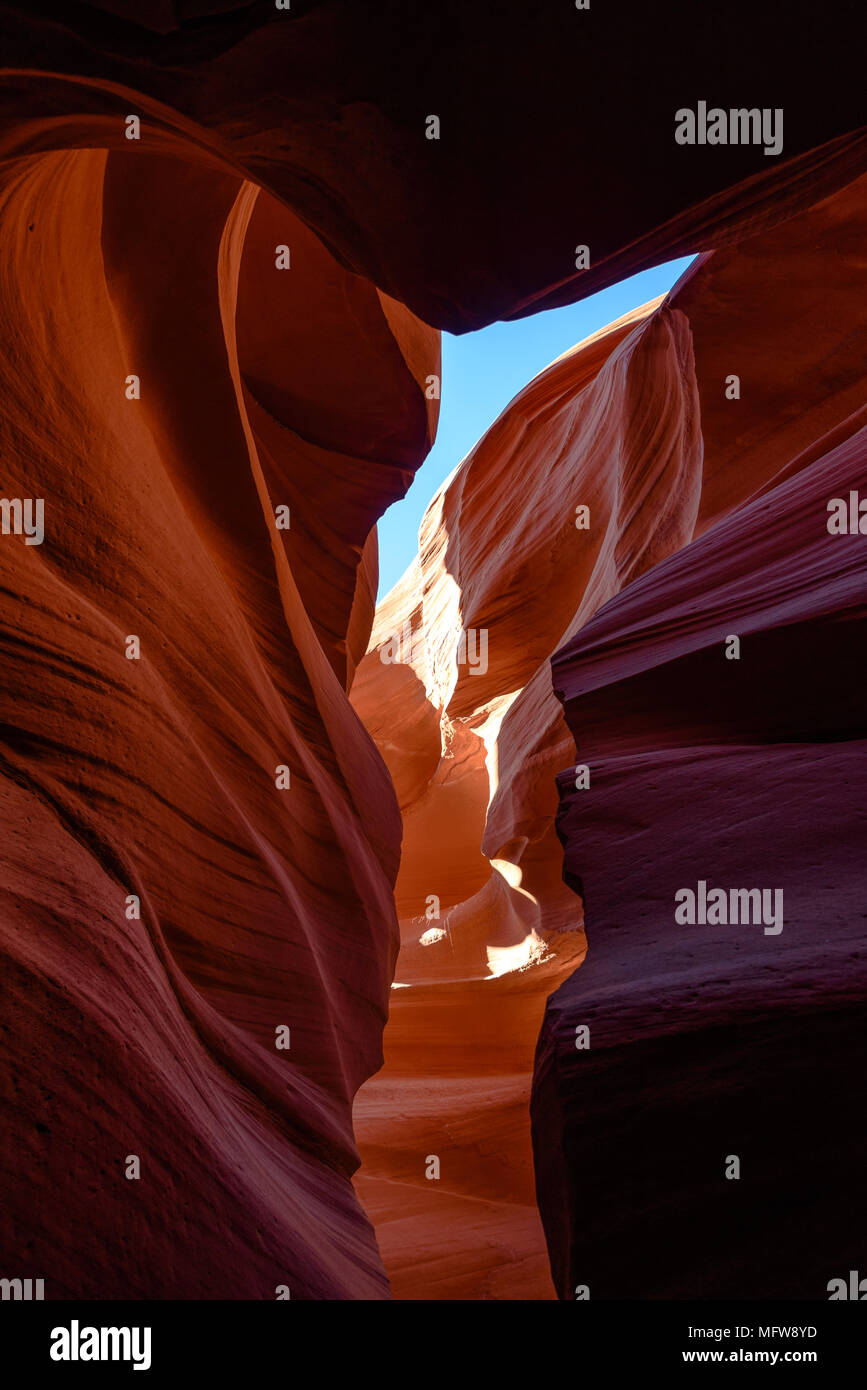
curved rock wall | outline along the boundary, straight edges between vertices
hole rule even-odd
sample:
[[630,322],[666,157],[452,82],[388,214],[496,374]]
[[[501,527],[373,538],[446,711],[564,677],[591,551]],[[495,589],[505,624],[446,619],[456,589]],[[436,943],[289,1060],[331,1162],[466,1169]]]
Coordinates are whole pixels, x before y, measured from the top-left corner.
[[[45,538],[41,547],[4,535],[0,552],[3,582],[4,1012],[4,1249],[44,1273],[51,1296],[270,1298],[285,1284],[294,1297],[386,1297],[388,1290],[371,1231],[352,1194],[351,1096],[378,1064],[396,937],[392,890],[401,832],[387,773],[345,698],[347,666],[367,644],[376,571],[367,534],[386,501],[399,494],[429,444],[428,403],[412,370],[438,368],[437,333],[387,312],[376,289],[346,273],[313,241],[304,282],[336,307],[326,325],[285,312],[270,351],[260,327],[276,235],[307,251],[292,217],[249,184],[165,157],[135,159],[87,151],[50,153],[7,169],[0,213],[4,259],[0,312],[11,345],[2,362],[4,484],[7,495],[45,499]],[[321,387],[332,366],[339,394],[353,389],[330,345],[335,333],[351,358],[374,340],[354,439]],[[321,366],[319,397],[285,367],[297,356]],[[161,251],[166,205],[179,212],[170,256]],[[290,506],[290,530],[276,529],[275,507]],[[125,1179],[128,1155],[140,1158],[141,1180]],[[130,634],[140,639],[140,660],[125,659]],[[140,399],[127,399],[128,374],[140,377]],[[277,1028],[287,1026],[290,1049],[276,1049]],[[277,789],[278,767],[288,768],[289,788]]]
[[[852,1079],[864,1068],[865,949],[860,854],[865,801],[862,655],[867,608],[867,555],[862,534],[829,533],[829,502],[863,493],[867,440],[863,402],[867,355],[863,299],[857,292],[867,204],[864,179],[772,234],[708,259],[671,298],[692,327],[706,462],[696,539],[617,595],[562,647],[553,661],[554,686],[592,777],[586,791],[561,774],[558,820],[566,879],[584,900],[589,946],[585,964],[550,999],[536,1057],[532,1107],[537,1192],[560,1298],[817,1298],[860,1260],[857,1221],[864,1143],[853,1115]],[[677,920],[678,893],[701,885],[727,894],[723,920]],[[774,912],[732,921],[729,890],[773,890]],[[725,373],[740,368],[742,397],[725,399]],[[740,641],[739,658],[728,658],[732,636]]]
[[[700,986],[708,1003],[702,1055],[682,1090],[729,1106],[717,1143],[766,1153],[760,1196],[770,1212],[787,1149],[769,1147],[754,1088],[730,1082],[719,1040],[741,988],[742,1062],[782,1097],[773,1113],[791,1145],[799,1084],[827,1134],[840,1133],[857,966],[850,859],[857,811],[850,755],[862,729],[848,662],[860,619],[858,537],[822,537],[822,488],[857,486],[865,327],[855,292],[864,221],[859,13],[795,0],[781,17],[750,4],[698,10],[690,0],[590,8],[446,0],[421,18],[399,1],[245,5],[225,0],[108,0],[73,6],[3,3],[0,85],[0,460],[5,498],[45,501],[44,542],[0,536],[0,777],[3,897],[3,1271],[45,1278],[49,1298],[375,1298],[396,1297],[544,1298],[560,1293],[589,1280],[597,1294],[693,1287],[696,1254],[684,1237],[657,1278],[644,1260],[674,1202],[698,1211],[711,1142],[703,1119],[682,1188],[665,1187],[667,1143],[629,1117],[654,1109],[683,1135],[694,1113],[662,1067],[654,1094],[642,1078],[656,994],[667,1001],[658,1046],[688,1070],[685,1017]],[[436,432],[439,328],[461,331],[568,302],[686,251],[703,254],[674,294],[595,335],[530,382],[433,500],[416,564],[375,615],[377,517],[405,491]],[[720,942],[694,940],[695,969],[678,970],[662,865],[675,846],[678,875],[750,870],[759,829],[794,916],[782,939],[751,936],[740,966]],[[785,110],[784,149],[679,147],[673,114],[687,100],[750,89],[742,99]],[[824,1251],[849,1254],[841,1223],[857,1152],[834,1166],[808,1144],[830,1195],[805,1220]],[[615,1041],[578,1073],[569,1030],[596,1000]],[[814,1277],[755,1260],[756,1290],[813,1289]],[[710,1289],[723,1289],[736,1259],[721,1214]],[[744,655],[718,679],[720,624],[741,629]],[[792,1057],[806,1006],[816,1049],[799,1071]],[[807,968],[804,932],[821,915],[827,950]],[[527,1091],[542,1019],[536,1079],[534,1180]],[[635,1268],[621,1269],[611,1226],[630,1230]],[[650,1145],[643,1187],[624,1155]],[[408,624],[407,659],[381,657]],[[722,388],[733,371],[744,387],[736,402]],[[590,1227],[576,1173],[594,1197]],[[808,1200],[805,1175],[783,1191]]]

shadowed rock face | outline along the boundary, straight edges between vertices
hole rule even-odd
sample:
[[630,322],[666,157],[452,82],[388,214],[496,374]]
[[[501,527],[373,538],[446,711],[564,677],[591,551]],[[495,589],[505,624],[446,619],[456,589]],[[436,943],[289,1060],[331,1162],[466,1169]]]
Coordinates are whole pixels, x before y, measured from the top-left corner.
[[[862,1129],[853,1118],[853,1080],[865,1066],[863,1012],[867,981],[860,841],[863,837],[865,708],[861,675],[867,596],[865,536],[828,534],[828,502],[863,487],[867,442],[863,408],[847,417],[851,388],[862,398],[867,340],[858,296],[835,296],[859,262],[855,248],[866,211],[863,182],[771,236],[811,250],[794,259],[806,287],[799,330],[803,362],[791,371],[799,409],[777,388],[777,365],[795,357],[785,300],[775,313],[767,290],[759,342],[749,334],[742,354],[735,320],[723,352],[719,305],[734,309],[742,282],[749,330],[753,270],[768,260],[761,243],[708,262],[672,297],[692,325],[696,363],[752,362],[743,401],[726,401],[706,374],[701,389],[705,452],[704,534],[615,597],[563,646],[552,663],[555,689],[592,776],[592,790],[578,792],[562,774],[557,828],[565,850],[564,877],[584,899],[589,947],[584,966],[550,999],[536,1057],[532,1109],[537,1192],[560,1298],[588,1285],[591,1298],[825,1298],[828,1281],[858,1265],[860,1235],[854,1222],[865,1154]],[[782,890],[783,923],[681,924],[675,914],[677,892],[713,887]],[[744,404],[734,449],[721,417]],[[809,288],[822,282],[825,264],[832,315]],[[737,505],[715,522],[713,495]],[[725,659],[729,636],[740,637],[740,660]],[[725,1177],[731,1155],[741,1162],[740,1180]],[[765,404],[761,421],[746,397],[755,394]],[[581,1025],[590,1029],[589,1047],[577,1043]]]
[[[593,808],[563,780],[559,824],[570,882],[584,890],[590,948],[583,968],[550,1001],[537,1053],[533,1105],[537,1189],[559,1295],[568,1299],[584,1283],[594,1298],[823,1298],[829,1279],[858,1264],[860,1235],[851,1222],[866,1153],[853,1120],[852,1071],[864,1066],[865,953],[863,890],[856,853],[864,816],[864,713],[857,659],[864,639],[865,589],[862,537],[827,535],[825,498],[847,492],[863,475],[867,434],[863,429],[795,478],[739,512],[607,605],[555,661],[555,680],[593,771]],[[674,893],[701,880],[711,886],[783,888],[784,926],[777,936],[760,925],[677,925]],[[724,661],[724,628],[742,633],[741,663]],[[724,1178],[729,1155],[741,1159],[740,1182]],[[576,1048],[577,1026],[590,1028],[590,1050]]]
[[[864,316],[853,290],[864,229],[856,12],[789,6],[788,62],[779,63],[779,20],[736,7],[720,17],[676,0],[662,25],[653,7],[445,3],[421,20],[399,3],[267,6],[107,3],[0,7],[4,41],[0,93],[0,461],[4,496],[46,500],[44,544],[0,536],[0,761],[3,1000],[0,1060],[3,1272],[43,1277],[53,1298],[332,1298],[408,1298],[547,1298],[562,1295],[589,1281],[596,1296],[742,1291],[748,1259],[756,1295],[809,1292],[852,1261],[843,1225],[859,1153],[836,1146],[860,1056],[851,1021],[863,980],[851,857],[859,813],[852,747],[864,734],[853,663],[863,604],[860,538],[827,536],[823,501],[862,479]],[[415,566],[375,615],[377,517],[404,492],[435,436],[440,326],[460,331],[571,301],[649,265],[693,249],[706,253],[669,300],[637,309],[532,380],[430,504]],[[682,148],[673,141],[675,109],[731,88],[786,112],[784,151]],[[733,885],[752,872],[787,894],[784,934],[672,926],[671,893],[705,875]],[[454,665],[463,628],[488,632],[487,670]],[[380,660],[389,635],[407,623],[422,640],[403,665]],[[781,1215],[781,1192],[804,1205],[803,1242]],[[721,630],[742,634],[742,662],[724,663]],[[583,890],[592,952],[544,1011],[546,998],[584,958]],[[535,1183],[527,1101],[542,1017],[534,1095]],[[741,1187],[720,1177],[728,1152],[743,1158]],[[574,1022],[592,1022],[592,1051],[574,1051]],[[707,1254],[692,1245],[696,1212],[708,1213]],[[574,790],[575,758],[592,766],[592,792]],[[741,373],[742,399],[724,399],[726,373]],[[689,1177],[675,1186],[670,1161],[685,1152]],[[590,246],[590,269],[575,270],[576,244]],[[424,1178],[429,1153],[443,1164],[439,1183]]]
[[[225,160],[286,202],[341,259],[429,322],[456,332],[571,301],[655,263],[739,239],[802,208],[864,168],[860,14],[847,3],[823,11],[810,0],[792,0],[784,13],[743,0],[720,10],[683,0],[649,3],[528,5],[524,0],[440,0],[432,14],[394,0],[371,4],[298,0],[285,12],[270,4],[124,3],[63,7],[35,17],[33,4],[2,4],[5,80],[0,115],[15,153],[67,144],[124,144],[123,118],[131,109],[147,116],[150,142],[190,136],[203,158]],[[783,153],[767,157],[761,145],[678,146],[674,113],[699,102],[785,110]],[[576,272],[576,245],[590,246],[590,269]],[[440,140],[424,137],[429,113],[441,119]]]

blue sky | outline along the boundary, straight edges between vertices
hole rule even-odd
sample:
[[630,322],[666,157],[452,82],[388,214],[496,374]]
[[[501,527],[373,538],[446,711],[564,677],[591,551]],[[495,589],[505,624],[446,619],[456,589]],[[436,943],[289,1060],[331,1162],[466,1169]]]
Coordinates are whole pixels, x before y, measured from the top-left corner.
[[419,470],[406,497],[390,507],[378,524],[380,567],[379,597],[383,597],[402,575],[416,554],[418,528],[427,506],[439,486],[525,384],[562,352],[632,309],[669,290],[690,263],[691,256],[645,271],[577,303],[512,322],[498,322],[465,336],[442,335],[442,392],[439,425],[434,447]]

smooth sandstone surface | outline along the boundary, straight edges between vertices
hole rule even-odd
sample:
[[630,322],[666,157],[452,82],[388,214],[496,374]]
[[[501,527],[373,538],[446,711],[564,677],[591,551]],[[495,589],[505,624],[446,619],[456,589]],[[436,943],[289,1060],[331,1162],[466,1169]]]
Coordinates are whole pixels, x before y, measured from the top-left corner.
[[[667,965],[685,930],[645,921],[662,896],[674,900],[662,867],[695,838],[677,887],[714,870],[713,845],[728,817],[726,866],[748,876],[767,859],[763,845],[794,838],[787,818],[769,830],[778,780],[761,795],[745,754],[726,764],[711,733],[716,718],[732,742],[747,711],[763,711],[764,738],[783,749],[793,740],[792,653],[821,641],[816,670],[830,663],[846,716],[836,738],[852,737],[863,709],[856,672],[860,638],[847,625],[853,585],[866,597],[856,536],[836,550],[826,530],[825,500],[854,486],[863,455],[847,441],[850,475],[822,471],[820,430],[833,441],[858,432],[850,410],[863,392],[867,338],[857,282],[867,203],[863,179],[772,232],[696,262],[665,300],[647,305],[563,356],[521,391],[433,500],[421,526],[419,558],[382,604],[351,695],[389,766],[403,812],[403,848],[396,892],[402,942],[385,1041],[386,1067],[358,1094],[354,1118],[364,1165],[357,1179],[398,1298],[546,1298],[551,1292],[526,1194],[527,1053],[546,995],[569,975],[548,1007],[536,1065],[534,1116],[536,1186],[560,1296],[583,1279],[570,1240],[611,1277],[619,1255],[603,1253],[629,1164],[585,1119],[582,1066],[595,1077],[587,1104],[595,1115],[610,1078],[606,1051],[597,1079],[574,1044],[587,990],[595,1038],[600,1019],[636,1060],[604,1104],[632,1111],[659,984],[658,951]],[[750,637],[773,583],[815,601],[813,555],[845,562],[843,578],[826,595],[834,623],[806,636],[779,600],[763,651]],[[647,675],[627,596],[648,593],[647,616],[677,644],[703,604],[716,627],[700,639],[715,652],[666,679],[671,659],[655,658]],[[687,953],[698,960],[669,991],[676,1001],[702,977],[707,995],[732,974],[729,940],[711,937]],[[687,1233],[698,1229],[706,1185],[697,1166],[694,1215],[676,1240],[683,1267],[675,1296],[686,1298],[697,1276]],[[788,993],[801,967],[759,928],[747,935]],[[641,1231],[637,1249],[649,1262],[600,1296],[642,1297],[657,1287]],[[461,628],[487,630],[487,671],[455,661]],[[702,1073],[684,1101],[677,1132],[720,1098]],[[812,774],[802,755],[789,772],[825,785],[854,754],[843,746],[836,764],[822,751]],[[805,737],[826,739],[836,717],[811,686]],[[852,864],[835,920],[844,922],[843,953],[858,939]],[[597,895],[601,896],[599,964],[578,969]],[[595,1191],[591,1238],[583,1230],[582,1165],[609,1194],[605,1205]],[[797,263],[805,289],[796,310],[779,291],[780,267]],[[596,679],[592,636],[609,613],[614,647]],[[858,815],[855,791],[837,827],[842,853],[851,855]],[[609,900],[636,916],[627,953],[625,923],[609,944]],[[774,879],[799,903],[804,893],[787,860]],[[743,634],[744,660],[725,662],[723,638],[730,630]],[[739,840],[738,796],[761,808]],[[845,1071],[847,1040],[815,1063]],[[741,367],[742,398],[725,397],[727,370]],[[613,723],[622,742],[612,771],[605,734]],[[413,638],[400,663],[392,661],[393,633]],[[590,769],[591,787],[577,790],[574,761]],[[804,790],[785,814],[804,824]],[[428,1154],[441,1158],[440,1180],[425,1177]],[[590,530],[575,528],[578,505],[590,507]],[[679,1103],[658,1080],[660,1111]],[[584,916],[585,853],[593,875]],[[793,1061],[779,1083],[791,1086],[800,1072]],[[766,1084],[774,1085],[779,1058],[770,1056]],[[805,340],[791,343],[796,312]],[[675,760],[667,739],[687,744]],[[427,912],[435,893],[441,917]]]
[[[864,1066],[865,945],[863,891],[857,847],[863,839],[865,723],[861,666],[867,593],[863,536],[828,536],[826,502],[863,480],[867,433],[864,427],[774,490],[741,509],[616,598],[556,657],[555,679],[571,727],[581,732],[593,771],[593,802],[562,778],[559,820],[567,876],[585,900],[589,948],[583,967],[550,999],[536,1057],[532,1111],[537,1188],[559,1297],[570,1300],[585,1285],[591,1298],[825,1298],[828,1280],[859,1264],[857,1211],[865,1153],[853,1082]],[[710,887],[781,888],[784,928],[770,935],[761,924],[678,925],[674,893],[701,880]],[[741,661],[725,661],[725,635],[741,633]],[[724,1176],[732,1155],[742,1164],[738,1181]],[[576,1028],[590,1029],[589,1049],[576,1047]]]
[[[564,847],[564,874],[584,903],[589,949],[583,966],[550,999],[537,1051],[532,1106],[537,1192],[559,1297],[623,1298],[826,1299],[828,1283],[860,1260],[857,1220],[865,1152],[854,1097],[865,1060],[863,1017],[867,983],[861,852],[865,817],[863,653],[867,574],[863,534],[828,534],[829,500],[864,493],[867,342],[859,283],[867,199],[864,179],[767,236],[708,258],[670,298],[691,322],[702,410],[706,478],[694,541],[617,595],[560,649],[552,663],[556,693],[592,772],[592,791],[577,791],[562,773],[557,828]],[[783,931],[753,923],[692,925],[675,922],[675,893],[711,887],[782,890]],[[742,398],[726,401],[720,383],[742,363]],[[798,271],[798,296],[781,293],[783,265]],[[739,636],[740,660],[725,659],[727,640]],[[742,1164],[739,1180],[725,1177],[732,1156]],[[581,1026],[590,1029],[589,1047],[577,1046]]]
[[[421,23],[398,1],[294,5],[290,12],[217,0],[105,0],[72,8],[3,3],[0,85],[0,456],[4,495],[46,499],[45,544],[0,538],[0,758],[3,1006],[0,1248],[6,1272],[44,1277],[52,1298],[333,1298],[571,1298],[579,1281],[602,1297],[740,1292],[814,1297],[822,1260],[857,1261],[846,1226],[861,1152],[835,1150],[863,1059],[851,1012],[864,995],[854,854],[863,814],[853,763],[864,731],[855,667],[865,595],[858,537],[826,537],[823,489],[863,485],[864,319],[857,290],[865,227],[859,14],[844,6],[835,26],[808,0],[787,7],[792,62],[780,65],[778,15],[651,6],[534,7],[446,0]],[[580,344],[528,384],[438,493],[422,524],[418,561],[376,611],[376,519],[407,487],[436,434],[439,336],[573,301],[645,267],[691,251],[703,253],[674,292]],[[706,873],[777,875],[792,915],[782,937],[688,935],[671,924],[670,893]],[[682,102],[732,88],[786,112],[784,153],[677,147],[672,116]],[[721,1161],[741,1145],[748,1192],[733,1222]],[[488,632],[487,671],[454,664],[461,629]],[[408,662],[384,664],[379,653],[406,622],[417,640]],[[743,661],[720,666],[721,628],[743,632]],[[576,1053],[573,1024],[592,1017],[596,1051]],[[574,764],[590,764],[592,792],[574,789]],[[741,400],[725,400],[728,373],[741,374]],[[124,658],[127,635],[141,637],[141,661]],[[125,139],[128,114],[141,117],[142,140]],[[291,271],[275,271],[277,246],[291,248]],[[708,1250],[692,1243],[707,1210]]]
[[[46,539],[40,548],[6,536],[0,549],[4,593],[2,750],[4,933],[4,1253],[43,1271],[53,1298],[274,1298],[281,1284],[296,1298],[384,1298],[389,1293],[372,1232],[353,1194],[352,1095],[378,1064],[397,935],[392,893],[400,825],[387,773],[346,699],[347,666],[367,644],[375,582],[370,526],[428,447],[428,403],[410,364],[439,367],[437,333],[385,311],[376,288],[348,274],[315,242],[304,278],[346,315],[346,332],[286,315],[289,357],[274,351],[269,381],[256,332],[266,286],[240,271],[245,257],[269,254],[275,229],[294,235],[291,218],[251,185],[155,156],[131,167],[100,151],[55,152],[7,171],[0,213],[4,260],[0,314],[13,349],[3,360],[3,456],[6,493],[46,498]],[[311,390],[301,406],[283,396],[282,363],[297,354],[350,390],[330,339],[365,332],[381,343],[352,442],[347,421]],[[183,209],[168,256],[160,253],[167,202]],[[303,516],[319,497],[316,569]],[[274,506],[290,504],[292,530],[275,529]],[[140,1156],[141,1180],[125,1180],[126,1155]],[[140,637],[141,661],[124,658],[128,633]],[[127,400],[123,382],[135,370],[142,399]],[[140,897],[141,920],[126,919],[127,894]],[[290,1027],[290,1050],[274,1047],[279,1025]],[[274,785],[280,764],[290,769],[289,790]]]

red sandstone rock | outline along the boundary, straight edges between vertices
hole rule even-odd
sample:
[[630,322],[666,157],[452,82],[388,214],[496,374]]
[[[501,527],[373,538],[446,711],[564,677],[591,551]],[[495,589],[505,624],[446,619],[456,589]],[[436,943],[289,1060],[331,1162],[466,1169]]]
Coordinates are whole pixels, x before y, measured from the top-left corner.
[[[358,1181],[398,1297],[551,1297],[532,1174],[526,1091],[545,996],[582,957],[581,902],[561,883],[553,775],[576,757],[549,679],[584,651],[606,692],[564,692],[582,761],[608,732],[619,757],[666,752],[667,792],[621,767],[586,843],[563,815],[568,882],[592,881],[588,917],[635,944],[602,958],[601,944],[550,1008],[535,1096],[537,1172],[559,1294],[590,1264],[603,1291],[692,1288],[694,1252],[684,1237],[656,1277],[644,1257],[669,1227],[643,1218],[665,1183],[630,1184],[636,1138],[672,1156],[692,1121],[664,1076],[688,1054],[692,984],[677,980],[667,920],[635,937],[647,876],[703,815],[697,847],[753,811],[780,868],[818,918],[814,877],[830,864],[842,909],[818,986],[814,949],[796,956],[771,1005],[754,996],[777,960],[752,942],[745,970],[709,951],[691,978],[705,988],[707,1057],[688,1082],[764,1148],[766,1194],[787,1154],[768,1145],[755,1097],[715,1079],[731,1054],[711,1051],[717,1023],[759,1019],[765,1089],[783,1088],[780,1122],[789,1139],[799,1077],[823,1134],[846,1132],[835,1079],[856,998],[845,847],[856,827],[845,797],[821,804],[835,841],[806,869],[770,831],[784,790],[786,837],[814,813],[816,780],[844,778],[861,712],[846,705],[855,570],[842,550],[816,556],[797,515],[769,559],[756,520],[780,503],[816,509],[819,482],[850,482],[863,361],[852,294],[864,154],[856,12],[789,6],[789,62],[779,63],[779,16],[750,10],[749,23],[677,0],[661,25],[655,8],[442,4],[434,24],[408,19],[404,5],[310,5],[291,16],[253,7],[107,3],[50,19],[4,4],[0,118],[0,301],[4,489],[49,501],[45,548],[3,537],[2,774],[6,973],[2,1248],[46,1278],[49,1296],[206,1297],[384,1297],[388,1290],[372,1233],[352,1193],[352,1095],[377,1066],[396,941],[393,893],[401,828],[385,769],[345,698],[348,685],[382,752],[403,812],[404,841],[396,892],[403,946],[382,1075],[364,1089],[355,1111],[367,1164]],[[424,525],[419,566],[379,610],[371,655],[376,517],[404,490],[436,427],[423,384],[440,366],[434,324],[459,330],[571,301],[656,261],[715,246],[667,304],[614,325],[531,382],[435,501]],[[714,84],[787,109],[783,157],[752,148],[681,149],[672,136],[686,71],[696,94]],[[740,702],[671,697],[670,667],[701,668],[713,605],[733,602],[764,653]],[[589,1101],[573,1089],[567,1007],[599,978],[618,1020],[616,1070],[605,1050]],[[663,1038],[652,1125],[629,1130],[651,1053],[638,1053],[659,991],[675,1021]],[[841,1214],[853,1181],[819,1156],[836,1190],[805,1232],[833,1232],[823,1250],[848,1259]],[[386,669],[375,655],[395,619],[421,625],[430,653]],[[801,1036],[793,1021],[801,987],[814,990],[815,1059],[804,1072],[778,1062]],[[637,1267],[618,1275],[599,1253],[601,1222],[631,1219]],[[732,796],[731,785],[796,734],[808,748],[774,759],[771,793]],[[490,631],[487,672],[451,669],[459,631]],[[804,681],[793,640],[807,631],[833,698]],[[722,774],[693,810],[696,752]],[[586,1191],[575,1193],[559,1153],[591,1160]],[[721,394],[725,374],[740,370],[746,386],[735,418]],[[595,1227],[577,1265],[577,1215],[590,1201]],[[272,273],[277,244],[290,245],[293,273]],[[125,633],[141,635],[142,662],[123,659]],[[126,1153],[141,1155],[141,1182],[122,1178]],[[275,1025],[292,1028],[291,1052],[274,1051]],[[423,138],[429,110],[442,116],[441,141]],[[142,117],[142,143],[124,138],[130,110]],[[291,798],[273,785],[281,761],[291,767]],[[443,1160],[439,1184],[423,1177],[429,1151]],[[122,395],[128,373],[141,375],[141,401]],[[573,527],[579,502],[591,506],[591,532]],[[123,916],[127,893],[141,897],[141,922]],[[292,529],[273,529],[277,504],[291,507]],[[590,246],[590,270],[575,270],[575,243]],[[440,926],[424,915],[429,892],[441,898]]]
[[[560,817],[568,883],[581,896],[584,822],[575,830],[577,807],[587,806],[602,874],[612,825],[645,824],[643,784],[616,812],[597,788],[594,732],[618,719],[639,750],[651,730],[693,729],[694,714],[718,707],[736,728],[730,685],[684,674],[681,697],[653,683],[622,711],[622,697],[633,677],[632,626],[605,668],[599,703],[586,696],[568,732],[551,684],[549,653],[580,651],[617,595],[650,593],[653,615],[672,608],[672,632],[681,641],[694,603],[709,602],[707,565],[692,538],[767,489],[821,422],[840,433],[865,371],[862,308],[851,296],[865,208],[863,180],[771,233],[696,266],[663,304],[649,305],[558,360],[520,393],[435,498],[421,526],[419,560],[381,607],[352,696],[390,767],[404,817],[402,858],[396,888],[402,938],[382,1072],[361,1090],[354,1111],[364,1165],[358,1181],[398,1297],[546,1297],[548,1286],[521,1181],[530,1160],[525,1145],[526,1043],[535,1033],[543,997],[580,959],[581,902],[563,894],[560,845],[554,835],[554,775],[575,814]],[[557,1079],[537,1086],[537,1183],[561,1297],[567,1285],[559,1248],[580,1233],[581,1200],[559,1155]],[[766,734],[786,737],[790,719],[765,670],[743,662],[741,700],[766,710]],[[808,295],[794,311],[768,269],[796,262],[807,286],[827,273],[827,301]],[[454,663],[461,627],[488,629],[488,670]],[[745,557],[722,548],[731,572],[712,611],[738,631],[736,585]],[[798,574],[797,558],[821,515],[811,501],[810,519],[784,550],[783,573]],[[392,633],[415,633],[408,664],[385,663]],[[677,556],[686,580],[680,608],[674,605],[665,577]],[[798,412],[777,384],[780,356],[788,353]],[[564,763],[589,764],[593,789],[578,790]],[[742,399],[725,399],[726,371],[741,369]],[[440,1184],[424,1178],[425,1153],[442,1154]],[[841,638],[841,679],[854,681],[849,638]],[[581,1115],[574,1060],[566,1056],[564,1073]],[[688,812],[691,797],[673,774],[674,803]],[[559,993],[580,998],[584,966]],[[791,348],[791,320],[798,313],[806,341]],[[590,508],[590,530],[575,529],[575,507]],[[760,602],[756,581],[743,584],[743,606]],[[428,894],[439,896],[441,919],[426,915]],[[574,1040],[557,1024],[556,1048],[574,1048]],[[473,1112],[471,1097],[491,1093],[492,1106]],[[419,1248],[435,1252],[430,1265],[408,1257]],[[455,1233],[447,1262],[445,1227]],[[753,317],[741,324],[742,299]],[[552,1172],[556,1197],[544,1195]]]
[[[396,1297],[546,1297],[551,1292],[533,1207],[527,1115],[530,1062],[545,997],[582,957],[581,907],[561,880],[561,850],[554,833],[554,776],[571,751],[551,689],[548,658],[569,631],[632,575],[691,536],[697,510],[702,455],[690,345],[682,314],[644,310],[560,360],[531,383],[495,424],[433,503],[422,525],[420,563],[383,605],[351,698],[375,735],[401,795],[405,835],[396,892],[402,943],[387,1033],[385,1070],[364,1088],[355,1105],[355,1123],[365,1164],[356,1184],[374,1221]],[[488,630],[488,670],[454,662],[461,627]],[[410,664],[384,663],[391,634],[405,625],[417,636]],[[591,506],[592,531],[576,530],[576,505]],[[440,1182],[425,1179],[426,1154],[442,1160]],[[409,1251],[432,1246],[431,1264],[408,1259]],[[441,916],[427,911],[433,893]],[[473,1098],[491,1097],[481,1110]]]
[[[827,534],[827,502],[863,481],[867,432],[853,420],[851,436],[723,521],[612,600],[555,658],[555,682],[593,770],[593,792],[572,792],[564,776],[559,824],[568,879],[585,897],[589,943],[585,964],[550,1000],[536,1061],[532,1111],[537,1184],[558,1294],[568,1300],[585,1284],[592,1298],[825,1298],[828,1280],[860,1259],[857,1221],[865,1149],[848,1078],[865,1064],[863,887],[855,848],[863,818],[865,725],[859,653],[863,646],[867,585],[862,537]],[[764,925],[678,925],[674,894],[701,881],[710,886],[782,889],[783,930],[766,933]],[[726,634],[741,634],[741,660],[725,660]],[[724,1177],[730,1154],[741,1160],[740,1182]],[[590,1027],[590,1050],[576,1049],[577,1026]]]
[[[4,1261],[38,1270],[48,1297],[273,1298],[279,1284],[301,1298],[386,1297],[387,1287],[372,1234],[348,1181],[356,1161],[349,1113],[355,1088],[377,1067],[396,938],[392,892],[400,829],[386,772],[344,696],[346,648],[366,645],[375,575],[365,539],[385,501],[401,493],[429,438],[419,364],[438,369],[437,335],[384,308],[375,288],[348,275],[316,244],[305,274],[335,300],[329,324],[287,316],[287,358],[244,331],[266,307],[267,275],[238,273],[247,256],[273,259],[272,237],[292,219],[278,208],[257,219],[257,190],[233,178],[158,158],[86,152],[51,154],[6,171],[0,237],[9,254],[0,291],[4,337],[15,346],[2,360],[4,486],[8,495],[46,499],[46,541],[37,549],[10,535],[0,545],[4,592],[2,786],[6,997],[3,1069],[5,1170],[2,1233]],[[363,399],[354,455],[349,420],[292,376],[294,400],[283,394],[283,366],[297,355],[353,390],[331,346],[343,305],[347,354],[359,324],[381,344]],[[166,204],[180,211],[169,256],[162,253]],[[314,572],[305,509],[316,502],[319,544]],[[292,530],[275,530],[275,504],[292,504]],[[141,1181],[124,1179],[126,1155],[141,1157]],[[124,659],[127,633],[140,636],[141,661]],[[141,898],[141,921],[125,918],[127,894]],[[277,1026],[290,1027],[291,1050],[275,1050]],[[125,398],[128,373],[140,376],[141,399]],[[275,787],[277,765],[289,766],[290,790]],[[304,435],[290,429],[293,410],[304,419]]]
[[[864,703],[858,666],[867,596],[864,551],[857,536],[828,534],[828,500],[859,488],[865,461],[863,390],[867,361],[863,305],[853,292],[863,238],[867,184],[863,179],[785,226],[696,266],[670,298],[689,321],[694,345],[705,447],[704,488],[694,542],[620,593],[566,643],[553,662],[555,687],[592,773],[592,791],[576,791],[563,773],[558,830],[565,849],[564,874],[585,903],[589,948],[585,964],[550,1000],[536,1058],[532,1114],[537,1184],[558,1295],[571,1300],[580,1284],[595,1298],[825,1298],[828,1280],[858,1257],[851,1213],[858,1208],[863,1144],[851,1113],[850,1070],[863,1068],[864,941],[856,842],[863,806]],[[722,886],[781,888],[786,922],[778,936],[757,925],[685,926],[674,921],[675,892],[700,881]],[[729,370],[741,374],[741,400],[727,400],[721,387]],[[742,1183],[725,1181],[729,1153],[743,1161]],[[798,289],[782,288],[782,264],[797,268]],[[591,1049],[576,1049],[576,1026],[590,1027]],[[741,640],[741,659],[725,660],[726,638]]]

